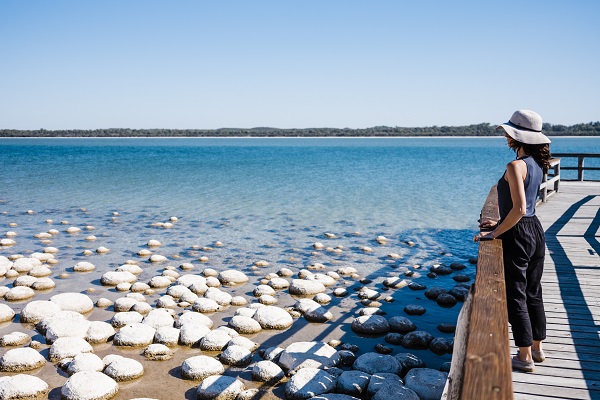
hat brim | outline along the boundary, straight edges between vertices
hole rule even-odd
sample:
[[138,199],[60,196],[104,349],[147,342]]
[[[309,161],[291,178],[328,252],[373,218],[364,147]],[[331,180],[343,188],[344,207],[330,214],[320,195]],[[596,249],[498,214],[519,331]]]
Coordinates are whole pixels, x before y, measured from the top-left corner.
[[519,142],[527,144],[548,144],[552,142],[547,136],[540,132],[538,132],[520,129],[517,128],[509,122],[497,126],[496,130],[502,128],[510,137]]

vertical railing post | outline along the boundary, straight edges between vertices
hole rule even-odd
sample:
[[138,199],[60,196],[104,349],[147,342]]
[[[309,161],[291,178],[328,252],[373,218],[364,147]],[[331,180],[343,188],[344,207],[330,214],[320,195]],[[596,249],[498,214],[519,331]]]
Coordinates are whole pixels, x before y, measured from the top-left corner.
[[580,156],[582,155],[578,156],[578,179],[579,181],[583,181],[584,179],[584,156]]
[[[554,176],[560,176],[560,159],[559,161],[554,167]],[[554,189],[555,193],[558,193],[559,189],[560,178],[554,181]]]
[[547,185],[548,177],[548,173],[546,172],[543,176],[542,185],[543,187],[541,191],[542,192],[541,194],[542,202],[547,202],[547,194],[548,190]]

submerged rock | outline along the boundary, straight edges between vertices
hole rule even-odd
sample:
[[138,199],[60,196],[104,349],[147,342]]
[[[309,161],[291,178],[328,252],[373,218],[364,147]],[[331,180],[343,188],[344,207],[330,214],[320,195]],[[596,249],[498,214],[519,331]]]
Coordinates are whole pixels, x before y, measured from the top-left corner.
[[437,370],[426,368],[415,368],[408,372],[405,378],[405,386],[415,392],[421,400],[439,400],[442,396],[447,377],[448,374]]
[[369,352],[362,355],[357,358],[353,365],[353,369],[365,372],[369,374],[386,373],[398,374],[401,370],[401,366],[397,359],[392,356],[373,352]]
[[359,333],[368,334],[382,334],[386,333],[390,330],[390,326],[388,322],[384,317],[377,315],[366,315],[355,318],[352,322],[351,326],[352,330]]

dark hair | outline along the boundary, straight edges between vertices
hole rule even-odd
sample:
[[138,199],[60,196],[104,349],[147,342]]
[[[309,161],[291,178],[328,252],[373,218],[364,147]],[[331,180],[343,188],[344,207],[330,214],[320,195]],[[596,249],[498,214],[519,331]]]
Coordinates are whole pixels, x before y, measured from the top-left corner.
[[531,156],[542,169],[545,175],[548,171],[550,167],[551,152],[550,154],[549,144],[526,144],[518,141],[507,135],[509,139],[509,147],[517,153],[522,148],[526,154]]

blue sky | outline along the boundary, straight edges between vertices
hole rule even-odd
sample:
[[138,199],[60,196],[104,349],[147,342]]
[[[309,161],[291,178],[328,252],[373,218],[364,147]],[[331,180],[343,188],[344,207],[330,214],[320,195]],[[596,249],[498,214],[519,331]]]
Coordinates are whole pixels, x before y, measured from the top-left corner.
[[568,124],[600,120],[600,23],[600,1],[385,1],[320,0],[290,1],[230,1],[74,0],[32,1],[0,0],[0,129],[86,129],[120,127],[143,128],[299,127],[340,127],[462,125],[485,122],[498,123],[506,121],[515,109],[526,108],[539,112],[547,123]]

